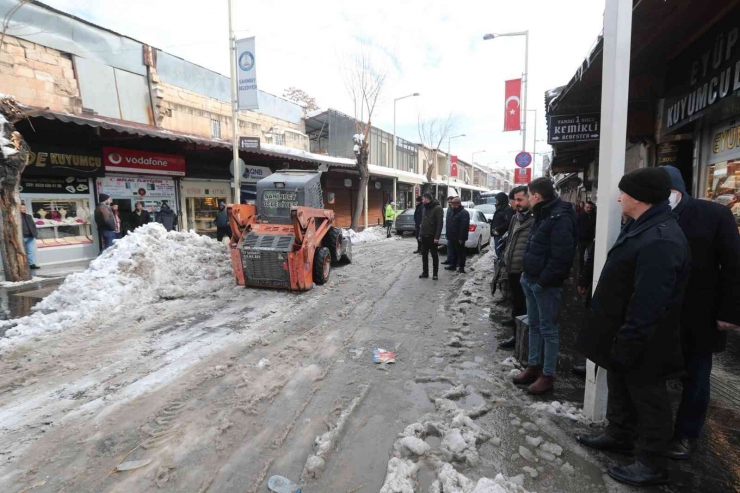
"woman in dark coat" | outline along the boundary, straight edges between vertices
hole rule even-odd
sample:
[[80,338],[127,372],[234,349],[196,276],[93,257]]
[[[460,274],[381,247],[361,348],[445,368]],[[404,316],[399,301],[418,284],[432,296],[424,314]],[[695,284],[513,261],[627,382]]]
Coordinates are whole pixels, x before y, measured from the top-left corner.
[[683,394],[676,418],[674,437],[669,447],[669,455],[675,459],[686,459],[690,457],[705,421],[710,401],[710,375],[712,367],[712,354],[725,351],[728,328],[740,326],[740,237],[734,217],[729,208],[709,201],[694,199],[687,194],[680,170],[671,166],[664,166],[671,176],[673,197],[671,201],[680,226],[688,241],[692,257],[692,267],[681,316],[682,344],[686,367],[686,375],[682,378]]

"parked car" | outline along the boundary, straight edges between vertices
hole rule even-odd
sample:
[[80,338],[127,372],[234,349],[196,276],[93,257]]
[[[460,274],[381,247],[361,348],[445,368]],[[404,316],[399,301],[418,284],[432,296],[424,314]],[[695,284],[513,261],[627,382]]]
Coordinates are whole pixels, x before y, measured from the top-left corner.
[[395,228],[396,234],[401,235],[408,232],[414,234],[415,230],[415,225],[414,216],[415,208],[410,208],[405,210],[400,214],[396,217]]
[[492,221],[494,215],[496,211],[496,206],[492,204],[481,204],[474,207],[477,210],[481,211],[489,222]]
[[[482,252],[483,247],[490,244],[491,240],[491,227],[483,213],[477,209],[466,208],[470,216],[470,226],[468,239],[465,244],[466,248],[475,250],[477,254]],[[446,218],[447,210],[445,207],[444,214],[445,220],[443,226],[442,233],[438,244],[447,248],[446,227]]]

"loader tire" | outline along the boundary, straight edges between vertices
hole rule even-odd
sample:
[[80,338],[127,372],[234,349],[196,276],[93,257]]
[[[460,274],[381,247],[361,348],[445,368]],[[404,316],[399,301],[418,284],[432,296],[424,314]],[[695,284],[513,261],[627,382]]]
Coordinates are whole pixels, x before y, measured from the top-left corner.
[[323,285],[329,280],[331,268],[331,257],[330,250],[325,247],[319,247],[315,252],[313,267],[313,280],[316,285]]
[[331,256],[331,262],[336,263],[341,259],[342,230],[332,226],[323,238],[322,243],[324,247],[328,248]]

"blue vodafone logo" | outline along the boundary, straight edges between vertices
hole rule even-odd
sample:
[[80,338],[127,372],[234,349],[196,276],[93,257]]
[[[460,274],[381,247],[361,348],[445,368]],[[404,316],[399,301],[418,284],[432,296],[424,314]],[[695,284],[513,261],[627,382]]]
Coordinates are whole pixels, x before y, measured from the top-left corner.
[[250,71],[254,67],[255,61],[254,55],[250,51],[245,51],[239,56],[238,63],[241,70],[246,71]]

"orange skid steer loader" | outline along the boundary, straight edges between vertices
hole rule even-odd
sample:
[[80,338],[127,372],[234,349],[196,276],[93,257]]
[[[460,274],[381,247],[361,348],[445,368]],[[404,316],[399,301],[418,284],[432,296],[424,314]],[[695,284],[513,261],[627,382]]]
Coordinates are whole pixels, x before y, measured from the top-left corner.
[[229,207],[230,223],[233,235],[230,244],[232,266],[238,284],[246,286],[288,289],[302,291],[311,289],[314,284],[322,285],[328,281],[332,263],[352,261],[351,239],[343,237],[342,230],[334,226],[334,211],[324,209],[320,177],[320,173],[308,171],[282,171],[271,175],[257,182],[256,205],[233,205]]

